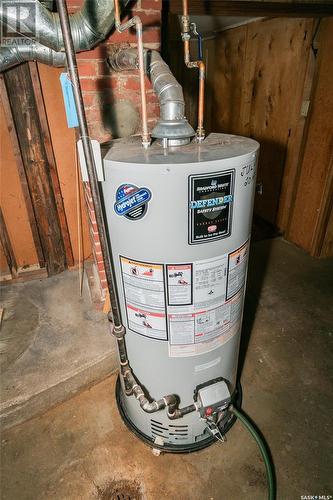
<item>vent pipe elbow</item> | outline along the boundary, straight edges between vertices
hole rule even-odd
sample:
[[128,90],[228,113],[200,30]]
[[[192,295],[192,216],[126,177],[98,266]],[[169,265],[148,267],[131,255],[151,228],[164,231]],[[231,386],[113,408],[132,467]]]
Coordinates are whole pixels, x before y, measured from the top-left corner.
[[31,45],[4,47],[0,50],[0,72],[1,72],[24,62],[33,60],[50,66],[59,67],[64,67],[66,64],[66,57],[64,52],[58,52],[37,43]]
[[[180,145],[188,143],[195,133],[185,117],[185,105],[182,87],[177,81],[168,66],[157,51],[149,50],[145,49],[144,53],[145,63],[145,70],[150,79],[160,104],[160,118],[152,132],[152,137],[162,140],[167,140],[169,145]],[[135,70],[138,66],[137,53],[136,49],[126,48],[118,51],[107,59],[113,71]]]

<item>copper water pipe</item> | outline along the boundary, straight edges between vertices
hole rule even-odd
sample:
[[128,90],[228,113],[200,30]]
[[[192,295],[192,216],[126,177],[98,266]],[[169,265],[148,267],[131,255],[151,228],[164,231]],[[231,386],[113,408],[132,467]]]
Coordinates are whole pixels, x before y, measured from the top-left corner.
[[205,64],[203,60],[195,61],[191,61],[190,56],[190,23],[188,11],[188,0],[183,0],[182,30],[182,39],[184,43],[184,62],[188,68],[192,68],[197,67],[199,70],[199,85],[198,108],[198,124],[196,133],[198,141],[201,142],[205,136],[205,132],[203,124],[204,122],[204,108],[205,86]]
[[143,42],[143,32],[141,19],[137,16],[132,17],[130,20],[121,25],[120,16],[119,0],[114,0],[115,20],[115,25],[118,32],[123,32],[135,25],[137,40],[138,60],[140,83],[141,102],[142,114],[142,145],[146,148],[150,145],[151,141],[150,135],[148,129],[147,106],[146,96],[145,79],[144,57]]

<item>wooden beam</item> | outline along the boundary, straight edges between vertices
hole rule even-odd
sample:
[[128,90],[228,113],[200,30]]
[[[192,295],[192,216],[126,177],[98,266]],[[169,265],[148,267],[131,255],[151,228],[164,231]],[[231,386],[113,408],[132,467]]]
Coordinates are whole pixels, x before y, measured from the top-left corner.
[[[333,1],[323,1],[316,3],[303,1],[299,2],[272,1],[232,0],[189,0],[189,11],[190,15],[236,16],[263,17],[320,17],[333,16]],[[171,14],[182,14],[182,0],[171,0],[169,7]]]
[[36,221],[32,202],[27,179],[22,158],[14,122],[8,98],[3,73],[0,76],[0,94],[8,129],[10,136],[19,176],[28,216],[30,226],[39,263],[40,268],[45,267],[45,259]]
[[10,240],[6,225],[4,219],[1,207],[0,208],[0,240],[6,259],[8,267],[13,277],[17,277],[17,265],[16,260]]
[[5,72],[4,76],[7,92],[20,147],[22,158],[40,238],[46,262],[48,273],[52,275],[63,271],[66,267],[66,258],[55,198],[50,174],[48,161],[43,140],[36,102],[28,64],[24,63]]
[[19,270],[17,276],[12,277],[12,279],[1,279],[0,277],[0,287],[4,286],[9,285],[16,283],[19,283],[34,280],[47,278],[48,276],[46,268],[39,269],[35,269],[29,270],[31,269],[27,268],[23,270],[25,271]]
[[328,173],[323,190],[321,201],[318,212],[318,216],[311,244],[311,254],[315,256],[324,257],[333,257],[333,252],[331,248],[331,253],[328,253],[323,249],[327,232],[329,228],[333,206],[333,150],[330,155]]
[[43,141],[48,162],[49,168],[58,214],[65,249],[67,265],[74,266],[74,260],[65,210],[60,186],[55,157],[53,149],[51,137],[41,86],[37,64],[34,61],[29,63],[31,77],[41,128],[41,133]]

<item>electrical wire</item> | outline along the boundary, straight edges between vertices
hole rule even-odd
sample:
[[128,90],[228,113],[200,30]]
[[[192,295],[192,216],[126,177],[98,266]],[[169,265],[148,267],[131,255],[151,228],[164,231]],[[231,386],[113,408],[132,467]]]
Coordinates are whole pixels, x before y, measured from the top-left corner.
[[265,465],[268,484],[268,500],[276,500],[275,476],[274,471],[274,466],[272,461],[266,444],[264,440],[260,435],[258,431],[254,425],[247,416],[239,410],[232,406],[230,406],[229,409],[237,418],[250,433],[258,445]]

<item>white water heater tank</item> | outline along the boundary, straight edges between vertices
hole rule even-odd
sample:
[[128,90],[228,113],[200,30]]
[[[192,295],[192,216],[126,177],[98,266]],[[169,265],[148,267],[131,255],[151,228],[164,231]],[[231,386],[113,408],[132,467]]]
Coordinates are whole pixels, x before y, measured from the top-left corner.
[[[140,138],[131,138],[112,141],[104,160],[105,179],[102,188],[123,321],[126,329],[125,337],[129,362],[135,377],[151,398],[158,399],[168,394],[178,394],[181,407],[197,403],[199,390],[204,412],[214,411],[214,398],[222,398],[220,380],[227,385],[231,397],[235,396],[237,381],[237,367],[249,250],[259,144],[252,139],[236,136],[212,133],[201,144],[194,142],[184,146],[164,149],[157,141],[147,150],[142,148]],[[215,438],[199,411],[192,412],[177,420],[170,420],[165,409],[150,414],[145,413],[134,396],[126,396],[122,382],[118,381],[117,398],[121,414],[127,425],[149,443],[156,443],[171,451],[191,451],[210,444]],[[230,424],[230,416],[226,415],[224,429]],[[214,395],[209,388],[214,385]]]

